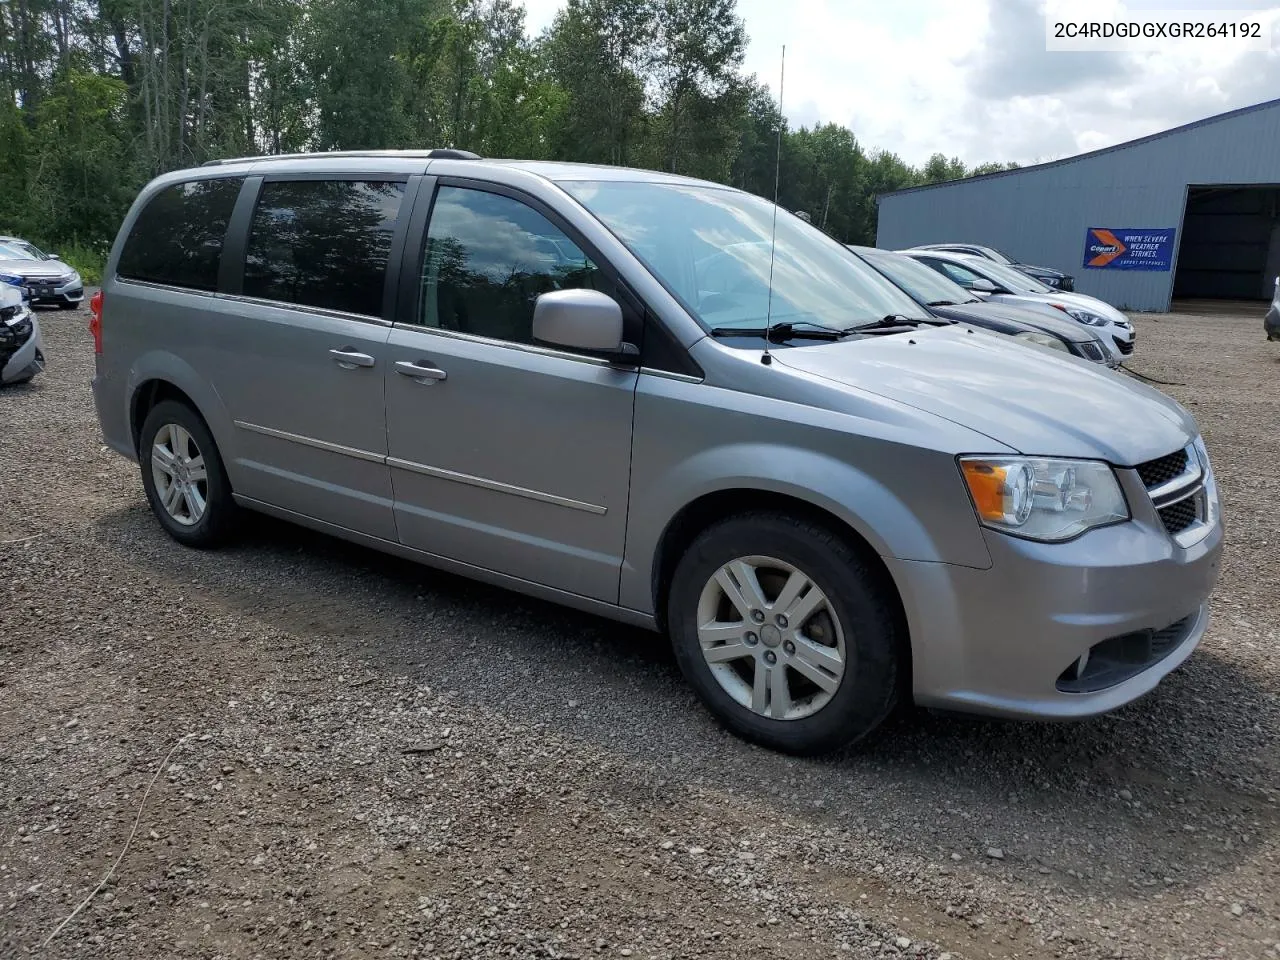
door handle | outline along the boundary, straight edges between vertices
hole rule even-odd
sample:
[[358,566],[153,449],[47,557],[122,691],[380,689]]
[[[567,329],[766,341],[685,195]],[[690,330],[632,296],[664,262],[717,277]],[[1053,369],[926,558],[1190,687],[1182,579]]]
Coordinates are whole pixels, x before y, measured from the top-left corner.
[[374,357],[357,351],[352,348],[347,347],[340,349],[331,349],[329,353],[342,369],[354,369],[358,367],[372,367],[376,364]]
[[447,373],[441,369],[409,361],[399,361],[394,364],[397,372],[422,383],[429,384],[447,379]]

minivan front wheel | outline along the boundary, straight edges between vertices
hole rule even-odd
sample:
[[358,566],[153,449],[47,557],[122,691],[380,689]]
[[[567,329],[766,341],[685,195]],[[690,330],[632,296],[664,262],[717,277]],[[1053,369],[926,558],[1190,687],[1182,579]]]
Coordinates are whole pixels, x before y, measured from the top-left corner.
[[755,513],[722,520],[697,537],[677,566],[669,598],[668,619],[677,659],[687,679],[711,709],[735,733],[766,746],[797,754],[823,753],[857,740],[876,727],[893,708],[898,688],[898,624],[884,595],[885,585],[851,544],[820,524],[780,514]]
[[236,507],[215,443],[202,419],[185,403],[167,400],[156,405],[147,415],[140,434],[139,459],[145,492],[153,512],[164,528],[172,537],[187,546],[206,547],[215,545],[225,539],[235,519]]

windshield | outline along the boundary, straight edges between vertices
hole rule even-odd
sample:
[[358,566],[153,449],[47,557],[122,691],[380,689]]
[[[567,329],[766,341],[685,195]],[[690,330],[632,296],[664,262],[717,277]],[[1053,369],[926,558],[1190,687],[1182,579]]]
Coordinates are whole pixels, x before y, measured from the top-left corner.
[[985,251],[985,257],[999,264],[1011,265],[1016,263],[1017,261],[997,249],[989,247],[980,248]]
[[977,269],[982,273],[1002,286],[1016,293],[1048,294],[1055,293],[1053,289],[1016,269],[1011,267],[989,261],[976,261]]
[[33,254],[14,244],[0,244],[0,260],[31,260],[38,259]]
[[915,260],[904,256],[872,254],[865,257],[869,262],[918,301],[933,306],[974,302],[975,298],[968,291],[941,274]]
[[18,240],[8,242],[6,245],[14,247],[19,250],[27,252],[33,259],[48,259],[47,255],[34,245],[26,241]]
[[778,208],[771,310],[769,289],[771,234],[775,205],[752,195],[712,186],[626,181],[583,182],[566,181],[559,184],[619,238],[706,329],[761,328],[770,323],[812,324],[840,330],[896,315],[926,320],[928,314],[904,293],[829,236],[785,210]]

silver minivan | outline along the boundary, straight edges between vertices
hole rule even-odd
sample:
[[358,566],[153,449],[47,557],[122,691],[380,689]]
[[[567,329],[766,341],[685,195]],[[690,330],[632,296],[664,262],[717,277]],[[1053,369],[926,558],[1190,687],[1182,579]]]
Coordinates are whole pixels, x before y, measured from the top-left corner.
[[164,175],[142,190],[119,231],[94,308],[95,402],[106,442],[140,464],[143,487],[160,524],[179,542],[201,548],[224,540],[245,510],[260,511],[417,561],[670,634],[681,670],[710,709],[738,735],[798,754],[830,750],[868,733],[900,702],[1018,717],[1077,718],[1114,709],[1149,691],[1190,654],[1204,633],[1224,535],[1213,471],[1194,419],[1173,400],[1130,379],[1049,349],[938,321],[832,238],[773,204],[737,190],[671,175],[606,167],[486,160],[452,150],[309,155],[228,161]]

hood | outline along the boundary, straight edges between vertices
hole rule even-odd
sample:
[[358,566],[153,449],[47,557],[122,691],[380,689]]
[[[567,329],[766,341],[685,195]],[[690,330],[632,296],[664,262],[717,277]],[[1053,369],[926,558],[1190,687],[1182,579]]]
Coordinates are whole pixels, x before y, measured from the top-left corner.
[[1128,319],[1123,313],[1104,301],[1094,297],[1074,292],[1063,292],[1043,295],[1048,299],[1057,299],[1064,303],[1074,305],[1098,314],[1114,322],[1126,325],[1129,323]]
[[7,273],[29,279],[51,279],[55,280],[70,279],[73,273],[73,269],[60,261],[20,260],[0,260],[0,273]]
[[19,288],[9,284],[4,283],[0,283],[0,308],[4,308],[22,305],[24,301]]
[[989,302],[1001,304],[1008,304],[1050,315],[1072,322],[1076,322],[1067,314],[1057,308],[1054,304],[1079,307],[1102,316],[1109,321],[1128,327],[1130,322],[1123,314],[1104,302],[1084,295],[1068,292],[1057,292],[1049,294],[1021,293],[1001,294],[993,294]]
[[981,301],[977,303],[966,303],[944,309],[951,311],[965,311],[979,322],[985,318],[1009,321],[1020,326],[1034,329],[1051,334],[1067,342],[1075,343],[1088,342],[1097,339],[1087,328],[1064,314],[1060,318],[1038,310],[1024,308],[1011,303]]
[[992,335],[974,334],[959,325],[789,349],[774,354],[775,362],[808,375],[892,399],[979,432],[1024,454],[1108,460],[1115,465],[1130,466],[1177,451],[1199,432],[1192,417],[1177,402],[1127,376],[1070,358],[1050,349]]

